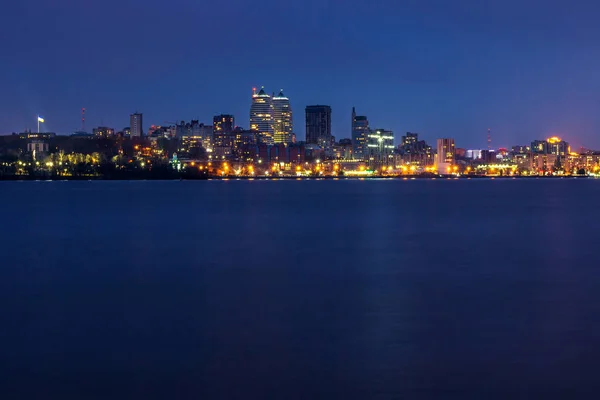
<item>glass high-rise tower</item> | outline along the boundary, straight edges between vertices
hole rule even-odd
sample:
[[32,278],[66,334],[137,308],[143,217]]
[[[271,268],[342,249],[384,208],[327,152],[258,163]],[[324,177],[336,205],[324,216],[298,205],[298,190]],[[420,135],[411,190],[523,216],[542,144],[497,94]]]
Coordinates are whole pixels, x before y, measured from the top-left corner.
[[357,116],[355,109],[353,106],[352,113],[352,138],[353,158],[356,160],[362,160],[365,158],[367,151],[367,145],[369,130],[369,124],[368,120],[366,116]]
[[329,150],[332,144],[331,121],[331,107],[324,105],[312,105],[306,107],[305,111],[306,113],[306,144],[315,144],[321,146],[324,150]]
[[253,89],[252,102],[250,110],[250,129],[257,132],[257,138],[260,143],[270,144],[274,144],[274,129],[273,124],[274,118],[274,111],[272,97],[265,93],[264,86],[257,94],[255,89]]
[[273,113],[274,143],[290,143],[292,139],[293,122],[292,115],[292,110],[289,99],[283,93],[283,88],[277,96],[272,97],[273,109]]

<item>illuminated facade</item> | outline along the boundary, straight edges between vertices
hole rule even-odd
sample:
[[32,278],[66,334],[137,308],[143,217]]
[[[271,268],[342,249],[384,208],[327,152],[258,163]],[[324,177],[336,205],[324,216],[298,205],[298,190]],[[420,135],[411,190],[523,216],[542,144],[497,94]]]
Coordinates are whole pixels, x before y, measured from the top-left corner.
[[432,148],[423,140],[418,140],[418,133],[407,132],[406,135],[402,136],[400,145],[398,147],[398,151],[402,164],[407,164],[419,167],[423,167],[434,164]]
[[235,120],[233,115],[228,115],[222,114],[213,117],[213,143],[214,147],[220,147],[227,146],[231,147],[232,139],[232,134],[234,130],[235,124]]
[[552,137],[545,140],[537,140],[533,141],[531,145],[531,149],[534,154],[547,154],[556,155],[561,157],[565,157],[569,154],[570,150],[569,144],[557,137]]
[[272,99],[273,106],[274,138],[274,143],[291,143],[292,141],[293,120],[292,115],[292,110],[289,99],[284,95],[282,89],[279,94]]
[[33,154],[33,158],[36,159],[35,158],[45,154],[49,151],[49,145],[47,141],[35,139],[33,140],[28,141],[27,146],[27,150],[28,152]]
[[334,159],[339,160],[353,160],[353,145],[351,139],[341,139],[339,142],[333,145],[333,149]]
[[448,138],[437,139],[437,148],[436,161],[438,164],[447,163],[452,164],[455,160],[455,146],[454,139]]
[[306,144],[314,144],[319,146],[326,151],[331,149],[332,144],[331,125],[331,107],[323,105],[315,105],[311,106],[307,106],[305,110],[306,116]]
[[454,164],[455,160],[455,144],[454,139],[450,138],[441,138],[437,140],[437,149],[436,160],[435,164],[439,173],[444,173],[448,172],[448,168]]
[[232,133],[235,127],[235,119],[233,115],[221,114],[213,117],[213,130],[215,134],[222,133]]
[[271,96],[265,93],[264,88],[262,88],[257,94],[255,89],[253,89],[252,102],[250,110],[250,129],[256,131],[259,142],[267,144],[274,144],[274,135],[273,122],[274,110]]
[[393,165],[394,161],[394,137],[393,132],[382,129],[375,130],[370,130],[367,136],[367,144],[365,157],[368,164],[373,167]]
[[361,160],[365,158],[367,138],[369,131],[369,124],[368,120],[366,116],[357,116],[355,109],[353,106],[352,113],[352,146],[353,158],[356,160]]
[[135,113],[130,115],[130,136],[133,137],[142,137],[143,135],[143,126],[142,117],[143,117],[142,113],[136,113],[138,112]]

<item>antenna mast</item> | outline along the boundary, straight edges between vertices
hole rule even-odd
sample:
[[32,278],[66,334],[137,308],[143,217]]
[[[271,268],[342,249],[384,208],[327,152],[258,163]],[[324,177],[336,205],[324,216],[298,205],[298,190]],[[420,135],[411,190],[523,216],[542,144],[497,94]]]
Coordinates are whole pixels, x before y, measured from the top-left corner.
[[82,108],[81,111],[81,131],[84,132],[85,132],[85,108]]
[[491,130],[492,129],[488,128],[487,138],[488,150],[491,150]]

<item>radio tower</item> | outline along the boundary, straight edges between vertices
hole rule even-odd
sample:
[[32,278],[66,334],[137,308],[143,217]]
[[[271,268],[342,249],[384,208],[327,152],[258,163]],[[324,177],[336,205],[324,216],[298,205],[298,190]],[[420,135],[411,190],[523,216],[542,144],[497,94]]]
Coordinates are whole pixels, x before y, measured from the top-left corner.
[[81,131],[84,132],[85,132],[85,108],[82,108],[81,111]]
[[491,150],[491,130],[492,129],[488,128],[487,138],[488,150]]

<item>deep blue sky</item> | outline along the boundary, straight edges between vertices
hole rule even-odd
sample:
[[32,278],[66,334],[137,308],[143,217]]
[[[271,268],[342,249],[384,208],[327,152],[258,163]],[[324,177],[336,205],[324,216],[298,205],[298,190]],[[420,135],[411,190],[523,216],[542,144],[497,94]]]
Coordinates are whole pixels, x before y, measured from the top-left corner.
[[47,120],[46,129],[66,134],[78,129],[80,108],[87,108],[87,130],[102,123],[120,129],[129,125],[128,115],[135,110],[143,111],[145,129],[152,123],[197,118],[209,123],[214,113],[234,113],[238,125],[247,127],[251,87],[264,85],[269,92],[283,88],[295,111],[295,131],[304,138],[304,107],[308,104],[330,104],[333,109],[333,132],[337,139],[350,136],[350,112],[353,105],[376,127],[392,129],[398,138],[405,131],[419,132],[428,141],[444,136],[456,137],[458,147],[485,147],[487,127],[491,127],[494,147],[525,143],[557,133],[576,146],[600,147],[600,6],[591,1],[379,0],[252,0],[146,0],[62,1],[32,0],[3,2],[0,11],[0,134],[35,127],[35,115],[40,112]]

